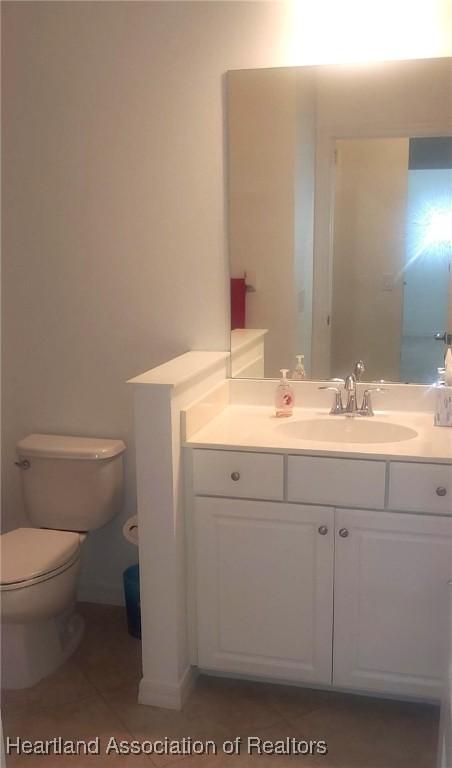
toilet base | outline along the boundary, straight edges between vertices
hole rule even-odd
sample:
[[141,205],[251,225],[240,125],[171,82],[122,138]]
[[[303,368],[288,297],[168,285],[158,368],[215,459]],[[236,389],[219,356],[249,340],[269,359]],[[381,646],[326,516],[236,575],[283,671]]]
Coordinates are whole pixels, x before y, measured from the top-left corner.
[[74,652],[80,643],[84,629],[84,622],[73,606],[57,616],[40,621],[34,621],[27,623],[3,623],[2,632],[2,687],[6,689],[21,689],[30,687],[49,675],[61,666]]

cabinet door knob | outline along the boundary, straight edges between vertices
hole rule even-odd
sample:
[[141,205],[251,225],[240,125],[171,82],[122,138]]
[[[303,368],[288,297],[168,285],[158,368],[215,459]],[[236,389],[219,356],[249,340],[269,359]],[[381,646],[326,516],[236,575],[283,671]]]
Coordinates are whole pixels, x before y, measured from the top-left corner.
[[323,536],[327,535],[328,531],[328,527],[325,525],[320,525],[318,529],[318,533]]
[[240,473],[236,471],[235,471],[231,473],[231,479],[234,481],[238,481],[240,478]]
[[348,529],[344,528],[341,528],[338,533],[339,533],[339,536],[343,538],[347,538],[349,536],[349,532]]
[[436,494],[441,497],[443,497],[447,495],[447,490],[445,487],[441,486],[439,486],[436,490]]

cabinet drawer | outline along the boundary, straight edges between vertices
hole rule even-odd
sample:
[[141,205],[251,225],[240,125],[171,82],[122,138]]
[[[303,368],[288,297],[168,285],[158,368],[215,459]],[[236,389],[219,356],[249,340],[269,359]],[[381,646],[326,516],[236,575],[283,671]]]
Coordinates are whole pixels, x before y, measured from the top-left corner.
[[193,481],[195,494],[274,500],[283,500],[284,494],[284,459],[281,455],[209,450],[194,450],[193,463]]
[[377,509],[384,508],[385,496],[385,485],[386,463],[378,461],[297,456],[288,456],[288,500],[309,503],[315,503],[339,506],[352,506]]
[[437,465],[413,463],[393,462],[390,466],[389,497],[389,508],[394,510],[413,511],[438,514],[452,514],[452,465]]

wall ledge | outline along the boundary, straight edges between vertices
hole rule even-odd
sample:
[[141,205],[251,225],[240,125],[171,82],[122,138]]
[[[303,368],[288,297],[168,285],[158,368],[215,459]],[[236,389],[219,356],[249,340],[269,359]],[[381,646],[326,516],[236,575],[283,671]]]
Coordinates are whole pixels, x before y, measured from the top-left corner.
[[230,351],[190,351],[131,379],[126,383],[138,386],[146,386],[150,385],[164,387],[171,389],[180,389],[185,387],[200,376],[210,372],[222,365],[230,356]]

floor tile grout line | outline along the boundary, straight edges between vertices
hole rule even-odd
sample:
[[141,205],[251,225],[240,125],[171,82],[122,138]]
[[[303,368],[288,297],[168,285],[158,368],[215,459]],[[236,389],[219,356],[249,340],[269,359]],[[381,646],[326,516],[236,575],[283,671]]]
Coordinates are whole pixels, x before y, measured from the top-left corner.
[[[125,721],[121,715],[106,697],[109,692],[98,690],[100,696],[109,710],[117,719],[121,724],[130,741],[136,740],[136,736]],[[143,756],[153,765],[157,768],[157,767],[151,756],[147,754]]]
[[[61,712],[62,708],[85,702],[94,699],[99,698],[97,691],[93,690],[90,694],[62,702],[58,704],[48,706],[40,704],[33,705],[28,711],[21,712],[16,715],[11,716],[10,723],[13,724],[18,720],[44,713],[50,715],[55,712]],[[4,734],[6,733],[8,713],[7,712],[7,707],[3,706],[2,709],[2,719]]]
[[123,680],[116,685],[106,687],[100,687],[97,683],[89,681],[90,683],[97,693],[101,695],[104,699],[108,695],[118,690],[123,687],[130,687],[133,685],[138,685],[138,681],[132,678],[129,680]]

